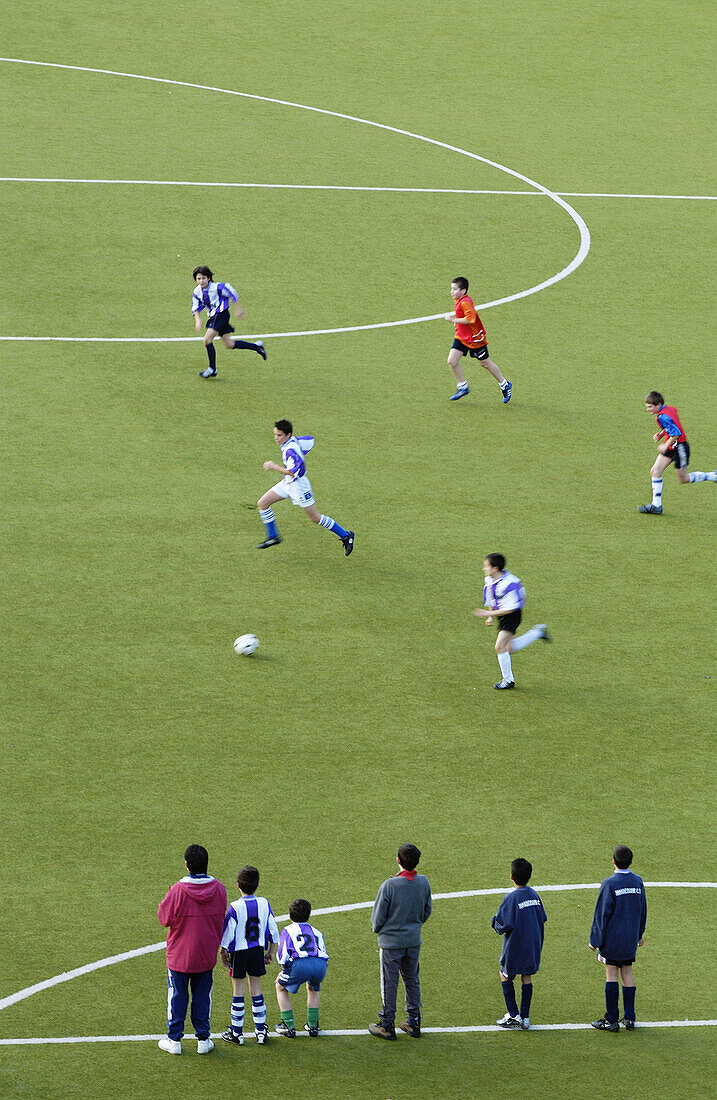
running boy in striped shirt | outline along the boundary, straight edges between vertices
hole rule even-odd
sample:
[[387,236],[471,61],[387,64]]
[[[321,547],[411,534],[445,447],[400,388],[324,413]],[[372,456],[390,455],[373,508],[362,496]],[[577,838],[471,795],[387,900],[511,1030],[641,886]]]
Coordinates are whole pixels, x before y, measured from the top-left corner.
[[287,420],[278,420],[274,426],[274,439],[281,451],[282,466],[270,459],[263,464],[265,471],[274,470],[282,475],[282,480],[266,492],[257,503],[260,517],[265,526],[267,537],[255,548],[264,549],[280,544],[282,539],[277,530],[275,516],[272,505],[288,497],[294,505],[298,505],[312,522],[334,533],[342,543],[346,557],[353,553],[355,532],[343,528],[331,517],[319,513],[314,500],[311,483],[306,475],[305,456],[314,446],[314,436],[294,436],[292,423]]
[[289,915],[292,922],[281,931],[277,960],[283,968],[276,980],[277,1000],[281,1015],[281,1021],[275,1028],[277,1035],[294,1039],[296,1032],[291,997],[305,982],[307,987],[307,1021],[304,1026],[310,1037],[317,1037],[319,1033],[319,1018],[320,988],[326,974],[329,956],[326,951],[324,938],[321,932],[308,922],[312,906],[306,899],[298,898],[289,905]]
[[676,408],[666,405],[662,394],[653,390],[645,397],[645,407],[648,413],[655,416],[658,429],[652,439],[659,444],[659,453],[651,469],[652,487],[652,504],[639,506],[638,511],[645,514],[662,514],[662,504],[663,474],[670,463],[674,463],[677,479],[682,484],[706,481],[717,482],[717,471],[688,473],[690,448]]
[[503,403],[510,402],[512,391],[512,383],[505,379],[498,367],[489,356],[485,329],[476,311],[472,300],[468,294],[469,283],[465,277],[455,277],[451,283],[450,293],[455,303],[454,312],[445,314],[445,319],[455,324],[455,337],[447,361],[457,383],[457,389],[449,400],[455,401],[467,395],[470,391],[461,366],[461,360],[465,355],[478,360],[481,364],[497,381],[501,389]]
[[488,610],[476,609],[473,613],[476,617],[484,618],[489,627],[496,618],[498,631],[495,649],[503,678],[493,686],[498,690],[513,689],[515,685],[512,669],[511,655],[538,640],[551,641],[546,624],[538,624],[516,639],[515,635],[522,618],[522,608],[525,602],[525,589],[520,579],[505,570],[505,557],[499,553],[492,553],[485,558],[483,569],[486,579],[483,591],[484,604]]
[[223,965],[229,969],[233,987],[230,1024],[222,1036],[223,1040],[238,1045],[244,1045],[243,1029],[245,1009],[245,989],[247,974],[252,1000],[252,1014],[257,1044],[264,1044],[267,1037],[266,1010],[261,980],[266,971],[266,964],[272,963],[279,938],[278,927],[268,900],[254,895],[260,878],[257,867],[245,866],[237,873],[237,882],[242,896],[230,905],[225,915],[220,954]]
[[227,282],[214,282],[211,270],[205,266],[200,266],[194,269],[193,276],[197,285],[192,296],[192,312],[197,333],[201,332],[201,314],[206,309],[207,317],[204,345],[209,359],[209,366],[198,374],[204,379],[217,377],[216,354],[213,344],[214,339],[219,335],[226,349],[246,349],[255,351],[266,361],[267,355],[263,341],[251,342],[232,338],[229,334],[235,332],[230,323],[230,304],[234,302],[234,310],[236,318],[243,318],[245,313],[240,304],[235,289]]

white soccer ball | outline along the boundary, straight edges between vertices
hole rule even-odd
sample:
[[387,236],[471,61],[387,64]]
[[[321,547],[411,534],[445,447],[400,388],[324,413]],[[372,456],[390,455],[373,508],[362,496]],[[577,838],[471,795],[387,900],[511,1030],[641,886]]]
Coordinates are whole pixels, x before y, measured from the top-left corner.
[[259,639],[253,634],[246,634],[237,638],[233,644],[234,651],[239,655],[247,656],[253,654],[257,649],[259,645]]

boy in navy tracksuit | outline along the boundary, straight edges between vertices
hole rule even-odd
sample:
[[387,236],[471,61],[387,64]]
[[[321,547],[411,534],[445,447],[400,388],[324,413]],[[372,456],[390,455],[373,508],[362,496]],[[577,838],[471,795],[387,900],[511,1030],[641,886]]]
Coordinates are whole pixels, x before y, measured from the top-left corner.
[[618,974],[623,988],[624,1024],[627,1030],[633,1030],[635,1021],[635,983],[632,972],[637,947],[642,946],[647,912],[644,883],[641,878],[629,870],[633,857],[631,849],[624,845],[618,845],[613,852],[614,875],[602,882],[595,909],[589,943],[590,950],[598,950],[598,960],[605,964],[606,977],[605,988],[606,1010],[604,1018],[590,1022],[597,1030],[619,1031],[619,991]]
[[[532,866],[528,860],[519,858],[512,861],[510,878],[516,888],[506,896],[491,924],[495,931],[503,936],[503,945],[499,962],[499,971],[507,1012],[497,1023],[507,1029],[530,1029],[529,1012],[533,989],[532,976],[538,972],[544,937],[544,925],[547,918],[540,896],[527,884],[532,874]],[[515,995],[514,979],[517,974],[521,974],[521,1004],[519,1013]]]

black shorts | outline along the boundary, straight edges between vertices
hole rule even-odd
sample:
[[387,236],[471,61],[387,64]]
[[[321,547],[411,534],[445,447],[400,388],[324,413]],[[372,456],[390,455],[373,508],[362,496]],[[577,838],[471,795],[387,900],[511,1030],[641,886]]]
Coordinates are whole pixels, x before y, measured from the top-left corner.
[[675,444],[665,457],[671,457],[676,469],[683,469],[688,468],[690,456],[690,444],[687,441]]
[[206,328],[215,330],[221,336],[235,331],[230,322],[230,314],[229,309],[216,314],[206,322]]
[[620,968],[634,964],[635,958],[620,961],[606,958],[599,954],[598,956],[599,960],[607,965],[609,965]]
[[468,355],[472,358],[483,360],[490,358],[487,345],[477,348],[472,348],[464,344],[456,338],[452,344],[452,348],[460,351],[463,356]]
[[230,973],[232,977],[243,979],[248,974],[255,977],[265,976],[266,968],[264,959],[265,953],[264,948],[259,946],[231,953],[231,966]]
[[522,610],[517,610],[507,614],[496,617],[496,622],[498,633],[502,630],[515,634],[521,622],[522,614]]

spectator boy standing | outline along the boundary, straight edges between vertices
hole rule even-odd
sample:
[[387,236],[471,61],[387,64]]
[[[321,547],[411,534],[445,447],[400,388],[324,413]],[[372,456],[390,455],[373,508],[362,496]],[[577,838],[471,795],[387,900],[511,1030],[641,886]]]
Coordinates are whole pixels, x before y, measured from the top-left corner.
[[[515,888],[505,898],[491,922],[495,931],[503,936],[503,945],[499,962],[499,971],[507,1012],[497,1023],[503,1028],[528,1030],[530,1026],[529,1015],[533,990],[532,977],[538,971],[544,937],[544,925],[547,918],[540,896],[527,885],[532,874],[532,866],[528,860],[518,857],[511,862],[510,876]],[[515,995],[514,980],[519,973],[521,977],[521,1004],[519,1013]]]
[[182,1054],[181,1041],[191,988],[191,1018],[198,1042],[197,1049],[198,1054],[208,1054],[215,1046],[210,1038],[211,990],[227,900],[226,889],[222,883],[207,874],[208,854],[204,847],[194,844],[187,848],[184,856],[187,875],[172,886],[158,908],[158,920],[168,929],[166,953],[168,980],[168,1037],[158,1042],[159,1048],[171,1054]]
[[384,882],[379,889],[372,911],[372,929],[378,936],[380,963],[382,1006],[378,1024],[369,1024],[369,1034],[388,1040],[396,1040],[395,1021],[397,992],[399,972],[403,980],[408,1018],[400,1026],[403,1031],[415,1038],[420,1037],[421,1009],[419,974],[419,955],[421,943],[421,927],[431,915],[432,903],[430,883],[426,877],[415,872],[422,853],[413,843],[399,846],[397,857],[399,872]]
[[602,1019],[590,1022],[597,1030],[619,1031],[619,976],[623,988],[624,1024],[627,1030],[633,1030],[635,1022],[635,984],[632,969],[637,947],[642,946],[647,912],[644,881],[629,869],[633,858],[632,850],[624,845],[617,845],[613,853],[614,874],[602,882],[595,909],[589,943],[590,949],[598,952],[598,960],[605,964],[605,989],[606,1013]]

